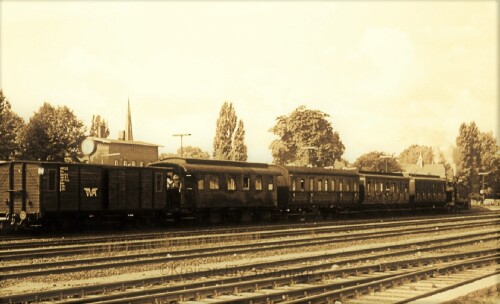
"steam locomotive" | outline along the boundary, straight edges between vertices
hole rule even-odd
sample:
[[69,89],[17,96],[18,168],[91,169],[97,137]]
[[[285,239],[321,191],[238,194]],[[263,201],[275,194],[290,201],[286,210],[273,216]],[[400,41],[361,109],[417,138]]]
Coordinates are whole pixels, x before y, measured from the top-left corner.
[[378,210],[417,210],[438,208],[456,210],[468,208],[467,201],[461,197],[457,187],[436,176],[409,175],[306,167],[295,167],[243,162],[179,158],[170,158],[142,167],[131,167],[50,162],[18,161],[0,163],[0,224],[2,228],[38,226],[70,226],[83,227],[102,222],[127,223],[143,225],[192,220],[217,223],[227,221],[246,222],[277,217],[311,215],[321,215],[326,218],[345,213]]

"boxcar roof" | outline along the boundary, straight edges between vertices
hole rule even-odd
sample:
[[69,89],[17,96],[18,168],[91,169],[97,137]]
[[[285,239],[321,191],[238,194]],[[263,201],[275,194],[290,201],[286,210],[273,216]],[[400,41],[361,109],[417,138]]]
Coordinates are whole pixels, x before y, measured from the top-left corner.
[[321,175],[339,175],[354,176],[358,174],[357,170],[348,170],[330,169],[315,167],[307,167],[289,166],[285,166],[287,167],[283,167],[290,173],[288,174],[298,174]]
[[182,168],[187,172],[219,173],[238,173],[242,174],[245,173],[250,174],[250,173],[266,175],[281,175],[281,172],[273,166],[261,163],[253,163],[233,161],[215,160],[180,158],[168,158],[161,161],[150,164],[149,167],[162,167],[177,166]]

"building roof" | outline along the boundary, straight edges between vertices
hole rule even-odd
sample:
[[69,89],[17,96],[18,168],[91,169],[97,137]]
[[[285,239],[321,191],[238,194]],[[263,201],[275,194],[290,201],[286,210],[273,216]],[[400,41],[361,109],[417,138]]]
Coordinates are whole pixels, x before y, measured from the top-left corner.
[[110,144],[116,144],[133,145],[148,146],[155,147],[159,147],[162,145],[155,144],[139,141],[121,140],[105,138],[93,137],[88,137],[97,142],[98,142]]
[[413,174],[428,175],[433,175],[441,177],[446,177],[446,170],[443,164],[423,164],[425,165],[421,166],[418,164],[401,164],[402,170],[405,172]]

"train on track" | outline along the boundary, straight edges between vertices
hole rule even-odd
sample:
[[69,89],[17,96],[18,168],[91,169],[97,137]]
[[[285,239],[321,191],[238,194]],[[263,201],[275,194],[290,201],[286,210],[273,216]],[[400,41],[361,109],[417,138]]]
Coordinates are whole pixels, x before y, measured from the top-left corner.
[[68,226],[83,227],[104,222],[144,225],[191,220],[206,222],[247,222],[262,219],[320,214],[326,218],[342,213],[395,210],[417,210],[438,208],[456,210],[469,207],[466,200],[462,199],[456,186],[437,176],[405,175],[396,173],[381,173],[308,167],[294,167],[242,162],[179,158],[170,158],[142,167],[130,167],[84,164],[25,161],[0,162],[0,224],[3,228],[39,226]]

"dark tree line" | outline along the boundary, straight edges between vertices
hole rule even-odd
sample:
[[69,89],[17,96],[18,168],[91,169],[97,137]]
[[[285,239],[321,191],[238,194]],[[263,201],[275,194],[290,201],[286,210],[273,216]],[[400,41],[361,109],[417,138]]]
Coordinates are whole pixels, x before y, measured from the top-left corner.
[[33,115],[26,124],[17,114],[12,111],[9,101],[3,96],[3,91],[0,91],[0,143],[0,158],[6,160],[22,159],[27,160],[54,161],[78,161],[78,157],[81,156],[79,146],[85,137],[85,128],[83,124],[68,107],[64,106],[55,107],[46,102]]

